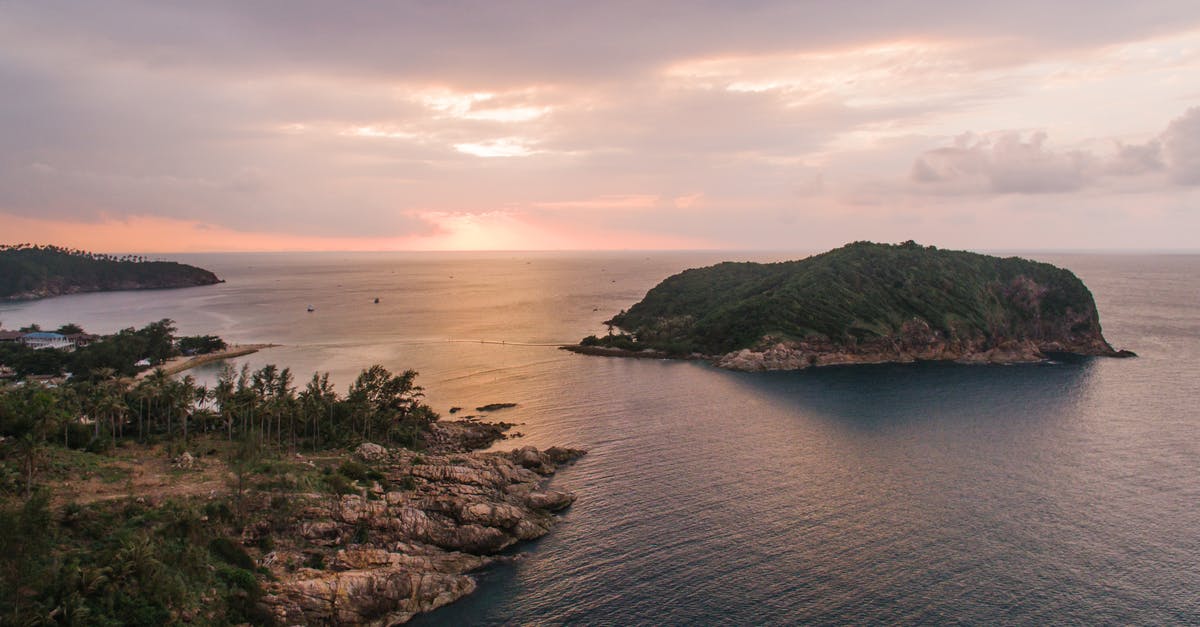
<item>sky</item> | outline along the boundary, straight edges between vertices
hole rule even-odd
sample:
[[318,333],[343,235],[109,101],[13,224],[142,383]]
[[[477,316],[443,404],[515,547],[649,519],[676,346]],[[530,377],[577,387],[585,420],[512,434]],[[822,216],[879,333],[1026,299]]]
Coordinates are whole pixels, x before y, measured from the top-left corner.
[[904,241],[971,249],[1200,250],[1200,4],[1193,0],[821,1],[389,2],[95,1],[0,1],[0,242],[51,243],[99,251],[713,249],[820,250],[859,240]]

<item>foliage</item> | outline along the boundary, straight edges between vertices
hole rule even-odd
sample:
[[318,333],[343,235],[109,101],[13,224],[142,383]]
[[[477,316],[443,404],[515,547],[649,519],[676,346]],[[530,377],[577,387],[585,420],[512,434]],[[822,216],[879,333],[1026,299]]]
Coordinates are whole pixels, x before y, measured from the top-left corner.
[[[256,575],[261,569],[240,541],[242,526],[252,523],[262,528],[251,551],[269,552],[293,514],[292,492],[322,487],[335,494],[356,493],[360,483],[386,480],[378,470],[355,460],[323,469],[295,462],[294,451],[353,445],[370,438],[416,447],[437,414],[423,402],[423,392],[412,369],[396,374],[379,365],[364,370],[343,396],[337,393],[326,374],[316,374],[298,393],[290,369],[268,365],[257,370],[224,368],[210,390],[188,376],[175,378],[158,368],[136,382],[96,360],[86,375],[56,387],[31,386],[0,388],[0,592],[0,624],[156,625],[189,622],[200,624],[270,624],[257,603],[262,594]],[[194,448],[196,434],[231,440],[209,451],[225,450],[231,475],[229,496],[201,503],[169,500],[152,507],[132,500],[65,506],[60,517],[51,514],[45,480],[73,480],[99,476],[106,481],[119,481],[130,473],[93,452],[132,441],[160,442],[169,457]],[[147,350],[173,348],[173,324],[167,319],[142,330],[123,332],[110,348],[128,344]],[[403,485],[416,485],[410,476]]]
[[24,244],[0,246],[0,299],[31,295],[35,296],[87,291],[123,289],[176,287],[213,284],[220,281],[213,273],[190,265],[161,261],[147,261],[141,257],[130,256],[118,257],[52,246],[35,246]]
[[40,493],[22,503],[0,506],[0,526],[7,531],[0,535],[0,624],[159,625],[176,623],[187,613],[203,624],[270,623],[254,606],[262,591],[252,571],[256,565],[220,524],[205,520],[202,513],[189,503],[169,501],[152,509],[133,502],[64,506],[60,523],[50,511],[46,493]]
[[185,355],[206,354],[224,350],[227,346],[226,342],[218,336],[210,335],[198,335],[178,338],[177,342],[178,350]]
[[608,321],[630,334],[586,339],[585,344],[634,349],[653,348],[673,353],[699,352],[717,354],[752,346],[765,336],[789,339],[821,338],[844,343],[889,337],[914,318],[926,321],[934,330],[952,337],[1034,337],[1066,324],[1073,333],[1100,331],[1093,298],[1081,281],[1069,271],[1045,263],[924,247],[910,241],[899,245],[859,242],[802,260],[768,264],[728,262],[676,274],[649,291],[642,301]]
[[109,369],[116,374],[131,376],[140,369],[134,364],[144,358],[157,364],[178,354],[173,337],[176,329],[172,320],[165,319],[149,324],[139,329],[127,328],[69,352],[58,350],[45,349],[37,350],[17,342],[0,342],[0,362],[14,369],[19,376],[38,375],[57,375],[70,371],[75,379],[87,379],[95,377],[100,370]]

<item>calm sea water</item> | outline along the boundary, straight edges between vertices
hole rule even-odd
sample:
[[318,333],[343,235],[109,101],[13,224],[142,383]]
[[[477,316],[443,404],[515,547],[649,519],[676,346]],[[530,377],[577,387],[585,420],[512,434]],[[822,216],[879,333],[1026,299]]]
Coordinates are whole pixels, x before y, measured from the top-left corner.
[[763,374],[728,373],[702,364],[578,356],[548,346],[604,330],[601,322],[671,273],[728,258],[771,260],[793,256],[677,253],[519,254],[199,255],[184,259],[215,270],[227,284],[184,290],[83,295],[0,307],[4,326],[77,322],[98,333],[169,317],[186,333],[217,333],[234,341],[282,344],[246,359],[253,368],[269,362],[292,366],[300,383],[314,370],[330,371],[343,388],[362,367],[417,368],[435,409],[514,401],[520,406],[493,416],[520,423],[523,437],[504,444],[585,446],[591,453],[552,481],[581,495],[551,535],[524,547],[521,560],[482,572],[480,589],[467,599],[417,620],[417,624],[905,623],[1136,624],[1200,623],[1200,256],[1033,255],[1074,270],[1095,292],[1108,340],[1142,355],[1136,360],[1085,359],[1030,366],[881,366]]

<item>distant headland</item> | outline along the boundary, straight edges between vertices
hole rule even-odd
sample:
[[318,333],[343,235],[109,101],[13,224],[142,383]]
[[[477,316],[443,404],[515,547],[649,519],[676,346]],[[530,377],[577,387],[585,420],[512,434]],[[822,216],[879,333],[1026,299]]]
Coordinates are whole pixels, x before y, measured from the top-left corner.
[[673,275],[649,291],[641,302],[609,319],[610,334],[590,337],[566,349],[586,354],[707,359],[721,367],[739,370],[788,370],[827,365],[927,361],[955,361],[969,363],[1014,363],[1039,361],[1054,353],[1127,357],[1134,353],[1115,350],[1103,337],[1092,292],[1070,271],[1045,263],[927,247],[909,241],[898,245],[857,242],[802,260],[768,264],[727,262]]
[[193,266],[169,261],[148,261],[141,257],[131,255],[119,257],[53,246],[20,245],[0,245],[0,301],[29,300],[83,292],[190,287],[215,284],[222,282],[213,272]]

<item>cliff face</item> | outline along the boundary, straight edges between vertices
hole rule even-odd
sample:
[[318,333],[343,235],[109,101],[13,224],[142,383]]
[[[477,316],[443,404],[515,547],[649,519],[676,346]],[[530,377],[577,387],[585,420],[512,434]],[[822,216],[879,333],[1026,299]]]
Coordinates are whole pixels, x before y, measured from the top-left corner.
[[922,247],[910,242],[899,246],[858,243],[800,261],[771,264],[721,264],[672,276],[651,290],[643,300],[610,321],[630,335],[586,339],[586,346],[610,346],[632,351],[649,349],[673,355],[709,356],[719,366],[742,370],[791,369],[840,364],[945,360],[981,363],[1038,361],[1051,351],[1089,355],[1120,355],[1104,339],[1092,294],[1072,272],[1045,263]]
[[208,270],[176,262],[120,260],[96,255],[69,252],[52,248],[0,249],[0,300],[28,300],[83,292],[190,287],[220,283],[220,279]]
[[[385,491],[381,489],[361,495],[302,497],[286,532],[275,536],[290,539],[286,546],[278,546],[266,561],[275,581],[267,585],[262,605],[282,625],[392,625],[451,602],[474,591],[477,583],[467,574],[502,558],[494,554],[516,543],[545,535],[557,520],[553,513],[574,502],[574,494],[540,488],[543,481],[560,465],[582,455],[583,451],[553,448],[541,452],[529,446],[507,453],[421,455],[405,450],[388,451],[376,445],[363,445],[358,452],[365,461],[382,470],[390,485],[412,484],[412,489]],[[254,529],[243,540],[253,542]]]

